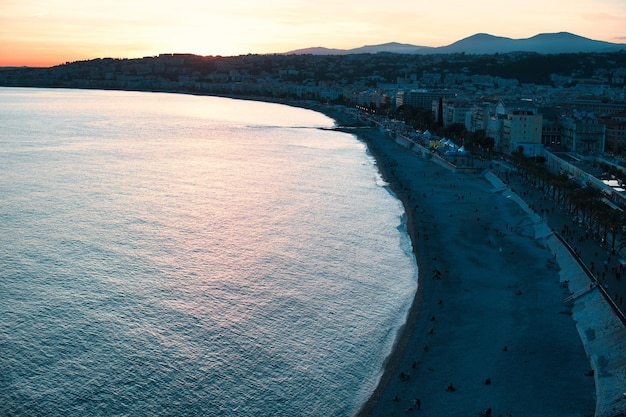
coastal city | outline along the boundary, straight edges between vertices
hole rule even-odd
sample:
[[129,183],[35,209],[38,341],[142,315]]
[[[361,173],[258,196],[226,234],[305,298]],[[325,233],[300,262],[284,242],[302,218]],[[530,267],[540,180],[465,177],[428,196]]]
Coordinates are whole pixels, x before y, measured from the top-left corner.
[[522,145],[525,155],[535,155],[543,148],[569,151],[584,155],[620,154],[626,151],[626,52],[590,53],[543,55],[527,52],[486,55],[415,55],[386,53],[345,55],[248,55],[228,57],[205,57],[188,54],[164,54],[136,59],[119,59],[109,58],[73,62],[49,68],[0,68],[0,86],[54,87],[179,92],[199,94],[251,97],[277,101],[302,100],[356,107],[375,114],[405,122],[413,128],[443,136],[452,132],[450,139],[456,142],[473,137],[488,138],[481,148],[495,153],[510,153]]
[[581,186],[592,184],[604,193],[603,201],[612,208],[626,209],[626,195],[623,182],[626,151],[626,53],[622,51],[607,53],[578,53],[545,55],[529,52],[521,52],[486,55],[419,55],[387,53],[337,55],[289,54],[257,55],[253,54],[229,57],[170,54],[134,59],[109,58],[72,62],[48,68],[10,67],[0,68],[0,86],[49,87],[175,92],[249,98],[295,104],[301,106],[330,105],[348,112],[361,113],[372,123],[413,140],[419,136],[431,148],[440,150],[454,165],[476,163],[477,159],[519,154],[527,158],[537,158],[554,174],[563,174]]
[[[497,299],[490,304],[540,305],[554,313],[549,324],[529,310],[523,320],[536,320],[525,332],[516,352],[515,335],[504,318],[502,328],[492,320],[493,334],[476,335],[474,355],[482,361],[484,349],[493,348],[500,361],[516,358],[510,376],[542,371],[545,366],[535,363],[531,344],[557,364],[560,351],[541,345],[571,317],[588,332],[583,343],[591,368],[572,368],[569,377],[578,378],[574,396],[585,397],[594,381],[596,416],[610,416],[626,412],[624,347],[626,316],[626,281],[622,280],[626,265],[626,52],[588,53],[545,55],[524,52],[488,55],[408,55],[387,53],[344,55],[246,55],[231,57],[205,57],[188,54],[167,54],[136,59],[108,58],[74,62],[48,68],[0,68],[0,86],[168,92],[252,99],[315,109],[336,119],[336,130],[353,133],[366,142],[390,186],[403,203],[413,228],[409,227],[415,253],[420,252],[420,277],[432,275],[432,281],[419,283],[433,293],[421,304],[422,314],[407,320],[415,329],[403,334],[409,346],[424,345],[418,352],[402,352],[388,364],[381,386],[359,416],[400,415],[447,403],[446,398],[464,390],[463,381],[437,380],[433,368],[420,367],[422,363],[447,363],[450,357],[444,350],[465,349],[466,335],[457,340],[451,324],[464,315],[448,305],[460,306],[480,323],[481,306],[466,297],[467,289],[445,285],[454,278],[468,274],[478,287],[498,276],[509,300]],[[559,268],[567,271],[569,278],[560,282],[558,297],[537,294],[535,284]],[[428,252],[456,236],[459,242],[469,235],[475,240],[471,248],[448,255]],[[472,392],[508,388],[494,374],[481,375]],[[533,244],[528,254],[516,255],[519,241],[529,237],[550,249],[548,260]],[[441,383],[416,396],[411,377]],[[517,201],[525,213],[519,224],[512,223],[510,201]],[[494,257],[471,274],[462,265],[469,260],[479,263],[489,254]],[[496,347],[491,344],[501,329],[505,341]],[[491,416],[491,404],[482,404],[481,416]],[[588,401],[572,406],[589,410]],[[494,188],[485,192],[485,177]],[[442,214],[463,224],[439,219]],[[421,164],[436,162],[434,170]],[[472,369],[471,359],[461,365]],[[500,410],[514,409],[506,403]],[[577,267],[583,274],[570,272]]]
[[215,2],[8,0],[1,5],[0,59],[0,416],[328,417],[626,417],[626,0],[435,1],[427,2],[238,0]]

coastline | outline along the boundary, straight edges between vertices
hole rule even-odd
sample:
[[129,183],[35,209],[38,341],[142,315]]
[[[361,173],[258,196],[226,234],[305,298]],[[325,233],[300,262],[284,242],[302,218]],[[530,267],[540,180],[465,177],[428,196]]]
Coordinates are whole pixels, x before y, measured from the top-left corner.
[[[394,346],[383,364],[383,373],[374,391],[358,412],[356,417],[384,417],[408,414],[465,416],[472,415],[527,415],[552,417],[605,415],[607,407],[597,405],[603,402],[595,369],[597,364],[587,346],[583,326],[595,326],[596,322],[579,323],[580,306],[563,304],[563,300],[570,294],[570,278],[580,286],[579,269],[570,267],[574,259],[565,255],[555,237],[538,225],[530,209],[492,174],[477,173],[469,174],[458,173],[404,147],[379,128],[365,126],[352,116],[329,106],[302,106],[297,103],[282,103],[321,112],[336,121],[335,130],[353,134],[367,146],[384,178],[405,208],[407,225],[418,267],[418,287],[404,325],[398,332]],[[564,275],[556,259],[556,252],[567,271]],[[455,390],[447,391],[452,383]]]
[[[521,359],[523,364],[507,375],[510,384],[500,388],[501,379],[489,373],[493,380],[489,387],[494,392],[480,396],[486,385],[483,371],[492,359],[502,366],[502,340],[510,340],[505,337],[485,340],[482,330],[487,326],[501,328],[490,321],[488,316],[482,316],[479,327],[457,311],[449,311],[448,307],[455,304],[466,308],[478,303],[476,298],[470,299],[462,294],[477,289],[465,284],[481,284],[490,290],[485,282],[448,279],[458,274],[471,273],[478,266],[460,267],[454,262],[468,259],[459,258],[452,252],[447,260],[445,254],[458,248],[459,241],[471,246],[460,247],[478,257],[495,243],[495,239],[486,246],[484,236],[495,236],[505,242],[510,233],[485,229],[485,221],[502,221],[497,212],[480,210],[483,223],[479,224],[467,203],[477,203],[469,196],[495,197],[498,204],[508,204],[481,175],[455,174],[402,148],[376,128],[359,126],[355,130],[353,117],[330,107],[249,97],[223,96],[228,98],[264,101],[308,109],[322,113],[337,121],[337,130],[353,134],[365,143],[376,160],[382,175],[404,205],[407,218],[407,230],[410,235],[419,270],[418,287],[404,327],[399,331],[395,345],[384,365],[384,373],[376,389],[359,413],[358,417],[405,415],[408,411],[427,415],[478,415],[493,406],[494,415],[593,415],[593,407],[588,400],[590,378],[582,375],[589,370],[589,361],[581,357],[579,349],[567,356],[567,362],[559,364],[567,371],[558,377],[574,386],[578,380],[583,382],[582,401],[577,401],[578,391],[559,387],[560,396],[543,398],[542,391],[555,388],[551,382],[536,379],[552,368],[544,370],[534,362],[530,373],[527,365],[540,350],[522,342],[517,345],[527,354],[520,356],[513,343],[507,355]],[[528,213],[521,212],[513,206],[507,206],[506,225],[515,224],[510,234],[518,237],[512,244],[518,252],[507,259],[515,258],[518,267],[536,263],[548,272],[536,276],[547,277],[551,287],[551,300],[562,300],[567,291],[558,280],[558,266],[550,265],[551,252],[546,254],[546,246],[527,254],[526,247],[537,245],[536,239],[531,238],[527,221]],[[553,336],[561,340],[558,344],[580,344],[580,338],[572,339],[571,329],[574,325],[571,311],[551,311],[568,330],[566,335],[542,330],[541,336],[553,341]],[[527,299],[527,287],[517,295],[521,282],[517,277],[504,286],[507,301]],[[449,217],[462,217],[474,226],[458,234]],[[528,324],[522,323],[526,335],[538,329],[541,319]],[[498,313],[506,315],[510,306],[492,302],[499,299],[491,297],[488,301],[499,305]],[[468,349],[472,351],[463,362],[470,362],[467,369],[452,353],[463,357]],[[522,317],[524,302],[514,304],[514,313]],[[470,229],[484,240],[479,244],[468,237]],[[521,317],[506,317],[507,324],[520,324]],[[535,402],[530,413],[521,406],[529,401]],[[445,388],[453,381],[458,390],[449,393]],[[442,271],[443,279],[435,279],[432,272],[436,269]],[[514,329],[500,330],[501,336],[509,336]],[[458,342],[475,343],[476,347],[458,346]],[[502,271],[512,268],[506,262],[499,265]],[[448,368],[443,378],[438,377],[441,368]],[[421,410],[416,409],[416,398],[421,398]],[[561,302],[556,304],[559,310],[568,310]],[[455,340],[454,346],[446,346],[445,340]],[[556,407],[575,402],[566,410]],[[471,361],[488,355],[488,361]],[[525,392],[523,384],[534,386]],[[434,188],[445,192],[433,194]],[[437,300],[446,300],[441,305]],[[573,370],[571,360],[576,363]]]
[[[480,174],[459,174],[416,155],[374,128],[356,130],[375,158],[383,175],[406,208],[408,228],[419,270],[418,288],[406,322],[386,363],[384,373],[377,388],[358,414],[358,417],[404,415],[409,411],[434,415],[478,415],[491,408],[496,415],[520,415],[547,416],[592,415],[594,408],[594,380],[586,374],[591,369],[574,321],[562,302],[569,290],[559,281],[558,267],[552,260],[552,253],[546,245],[537,243],[528,215],[515,202],[495,191],[493,185]],[[451,382],[456,388],[454,392],[445,391]]]
[[[211,95],[225,98],[259,101],[302,108],[322,113],[335,121],[337,130],[352,134],[364,143],[374,158],[382,175],[405,208],[407,225],[418,267],[418,287],[404,325],[399,331],[393,348],[383,365],[383,374],[376,388],[358,413],[358,417],[383,417],[415,413],[424,415],[477,416],[584,416],[611,417],[626,412],[626,330],[597,290],[591,291],[569,303],[563,302],[589,285],[588,278],[571,254],[529,207],[493,174],[458,174],[416,154],[392,140],[387,134],[337,107],[316,102],[233,95]],[[495,286],[480,277],[503,275],[508,278]],[[433,270],[461,279],[451,280],[434,278]],[[448,211],[450,218],[466,217],[467,222],[455,223],[445,217]],[[501,259],[487,266],[495,249]],[[517,345],[497,345],[512,338]],[[447,391],[448,383],[454,381],[455,390]],[[477,290],[476,298],[466,296],[472,290]],[[471,209],[481,213],[482,221]],[[460,289],[459,284],[470,284]]]
[[[411,240],[414,254],[418,267],[418,286],[404,324],[399,330],[395,344],[385,361],[383,373],[377,386],[357,415],[357,417],[368,417],[378,405],[380,409],[379,402],[402,361],[410,339],[419,319],[423,316],[424,294],[424,283],[426,279],[424,271],[432,269],[432,263],[428,261],[428,254],[422,250],[423,256],[419,256],[415,243],[420,233],[415,223],[414,212],[408,205],[407,197],[387,164],[381,162],[382,157],[380,149],[375,146],[376,140],[389,140],[383,137],[375,128],[370,128],[365,131],[358,133],[357,137],[367,145],[368,150],[376,160],[382,176],[388,182],[390,187],[403,204],[406,213],[407,231]],[[340,129],[345,132],[350,133],[349,129]]]
[[[368,127],[353,115],[327,105],[296,102],[277,102],[320,112],[336,121],[336,130],[352,134],[367,145],[382,175],[405,208],[407,225],[418,267],[418,287],[404,325],[398,332],[394,346],[383,364],[383,373],[375,390],[357,413],[357,417],[381,417],[411,414],[460,416],[584,416],[611,417],[626,412],[626,329],[598,290],[589,290],[589,278],[572,253],[531,208],[492,172],[486,171],[482,174],[458,174],[432,161],[427,153],[419,155],[399,144],[378,128]],[[433,275],[433,271],[442,271],[458,279],[451,285]],[[454,392],[442,387],[455,380]],[[457,311],[449,311],[450,302],[441,302],[451,298]],[[503,280],[484,280],[485,276],[508,278]],[[463,294],[477,289],[474,297]],[[458,284],[470,284],[459,292]],[[455,224],[452,217],[466,220]],[[470,386],[457,389],[468,380]],[[438,330],[447,317],[443,332]],[[502,341],[516,345],[497,345]]]

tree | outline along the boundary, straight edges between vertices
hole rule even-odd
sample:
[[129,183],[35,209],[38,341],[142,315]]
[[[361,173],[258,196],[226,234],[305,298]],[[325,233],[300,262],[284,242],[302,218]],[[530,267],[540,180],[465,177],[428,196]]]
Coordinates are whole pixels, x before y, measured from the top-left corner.
[[404,123],[411,126],[415,129],[424,130],[432,129],[434,125],[434,116],[432,111],[421,109],[408,105],[399,106],[393,113],[391,117],[404,121]]
[[598,209],[598,204],[602,204],[601,199],[603,195],[601,191],[594,187],[589,186],[577,189],[574,193],[573,202],[576,207],[582,214],[582,219],[583,223],[588,223],[591,227],[595,220],[592,216],[593,211]]
[[437,129],[437,134],[442,137],[446,137],[456,139],[461,139],[465,137],[467,133],[467,129],[465,127],[462,123],[452,123],[454,124]]
[[559,174],[553,175],[551,179],[553,187],[552,190],[552,198],[557,201],[557,203],[561,204],[561,197],[565,195],[565,192],[570,181],[569,176],[561,171]]
[[618,209],[614,209],[610,207],[605,205],[608,209],[604,211],[602,218],[602,223],[604,227],[604,240],[607,241],[607,236],[609,232],[611,235],[611,241],[610,245],[612,249],[615,249],[615,245],[618,235],[620,235],[623,228],[626,224],[626,220],[622,211]]

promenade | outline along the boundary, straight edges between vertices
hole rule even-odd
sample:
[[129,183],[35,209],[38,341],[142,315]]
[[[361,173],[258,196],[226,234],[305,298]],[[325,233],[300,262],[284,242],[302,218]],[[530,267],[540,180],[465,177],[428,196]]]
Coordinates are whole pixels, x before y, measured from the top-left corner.
[[541,217],[549,226],[569,247],[589,274],[591,280],[597,280],[608,295],[607,301],[613,306],[618,317],[626,324],[626,262],[617,251],[611,248],[610,236],[608,242],[603,242],[600,236],[568,211],[567,207],[553,200],[550,191],[544,192],[534,186],[521,175],[519,175],[513,167],[505,163],[495,162],[494,172],[517,194],[526,202],[531,209]]
[[626,416],[626,317],[624,313],[626,304],[626,282],[624,261],[612,247],[586,225],[579,221],[566,207],[552,199],[551,194],[535,187],[507,163],[494,162],[493,171],[521,201],[534,216],[537,223],[548,225],[547,233],[552,233],[559,241],[553,240],[551,247],[562,270],[559,274],[567,280],[571,295],[562,301],[566,304],[573,304],[573,317],[577,324],[578,331],[592,366],[596,391],[596,402],[595,417],[611,417]]

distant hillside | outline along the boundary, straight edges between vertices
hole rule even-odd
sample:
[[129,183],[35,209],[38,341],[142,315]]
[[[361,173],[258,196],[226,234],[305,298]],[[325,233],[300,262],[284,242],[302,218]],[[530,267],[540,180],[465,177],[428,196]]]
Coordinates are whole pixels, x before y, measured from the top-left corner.
[[347,50],[342,49],[338,49],[328,48],[319,46],[317,47],[306,48],[283,53],[286,55],[302,55],[306,54],[311,55],[345,55],[351,53]]
[[594,40],[566,32],[546,33],[523,39],[515,39],[482,33],[473,35],[443,47],[432,47],[404,44],[394,42],[377,45],[372,45],[351,49],[332,49],[320,47],[295,50],[284,54],[338,55],[387,52],[402,54],[443,54],[462,53],[479,55],[484,54],[519,52],[532,52],[544,54],[608,52],[615,52],[626,48],[626,44],[620,44]]
[[534,52],[542,54],[577,53],[602,52],[611,52],[626,48],[626,44],[619,44],[593,40],[566,32],[539,34],[530,38],[522,39],[514,39],[503,37],[498,37],[487,34],[477,34],[461,40],[445,47],[435,48],[438,53],[459,53],[463,52],[471,54],[487,54],[517,52]]
[[321,47],[308,48],[296,50],[284,53],[288,55],[297,54],[328,55],[338,55],[359,54],[378,53],[383,52],[405,54],[416,54],[423,53],[434,48],[409,44],[405,44],[394,42],[377,45],[368,45],[357,48],[347,50],[343,49],[333,49]]

